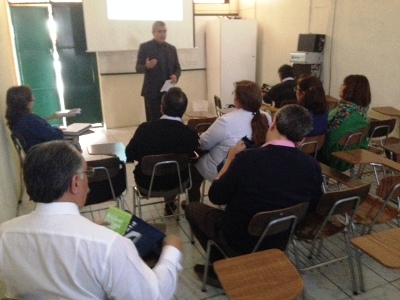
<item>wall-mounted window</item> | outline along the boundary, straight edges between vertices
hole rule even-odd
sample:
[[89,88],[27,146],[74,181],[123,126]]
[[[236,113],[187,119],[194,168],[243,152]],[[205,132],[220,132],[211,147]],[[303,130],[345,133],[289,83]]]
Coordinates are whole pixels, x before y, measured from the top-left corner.
[[194,0],[192,1],[196,4],[229,4],[229,0]]

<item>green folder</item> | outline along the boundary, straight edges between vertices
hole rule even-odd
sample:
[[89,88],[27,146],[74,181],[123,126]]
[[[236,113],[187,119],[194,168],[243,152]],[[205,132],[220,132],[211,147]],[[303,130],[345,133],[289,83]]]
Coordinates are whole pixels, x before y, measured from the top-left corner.
[[115,207],[109,207],[107,210],[106,217],[105,215],[104,221],[106,221],[110,223],[110,225],[107,225],[108,228],[122,235],[126,233],[125,232],[129,224],[132,217],[132,214]]

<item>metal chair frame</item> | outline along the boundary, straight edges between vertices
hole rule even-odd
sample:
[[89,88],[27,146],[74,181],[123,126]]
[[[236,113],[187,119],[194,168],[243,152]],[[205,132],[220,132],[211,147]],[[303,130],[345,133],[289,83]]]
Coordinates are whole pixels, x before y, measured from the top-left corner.
[[[185,193],[187,201],[189,202],[188,191],[192,186],[189,162],[189,156],[186,154],[162,154],[160,155],[153,155],[145,156],[142,160],[142,172],[146,175],[150,175],[151,179],[147,194],[142,194],[137,186],[133,184],[133,194],[134,210],[141,219],[142,217],[142,206],[153,205],[159,203],[165,203],[165,200],[161,201],[144,204],[140,203],[142,199],[149,200],[150,198],[161,197],[172,191],[177,190],[178,198],[177,213],[170,216],[164,216],[166,217],[181,216],[179,203],[181,194]],[[168,175],[172,176],[175,174],[179,182],[179,186],[167,191],[153,191],[154,178],[157,176]],[[150,164],[151,170],[149,174],[144,165],[148,159],[159,159],[159,161]],[[181,177],[181,173],[187,167],[189,174],[188,182],[182,182]]]
[[[291,207],[277,210],[261,212],[254,215],[249,224],[248,229],[249,234],[259,237],[258,240],[251,253],[257,252],[261,244],[266,237],[289,230],[290,233],[286,242],[285,251],[291,239],[298,221],[302,219],[305,215],[308,207],[308,202],[304,202]],[[222,255],[226,258],[239,255],[231,249],[226,249],[215,241],[213,240],[208,240],[207,245],[205,261],[205,267],[201,289],[204,293],[206,290],[206,284],[208,276],[208,271],[212,263],[210,263],[210,258],[212,247],[214,247],[219,250]]]
[[[370,188],[370,183],[356,188],[331,192],[323,194],[318,204],[315,212],[317,216],[323,217],[322,223],[316,223],[314,229],[317,229],[315,233],[311,233],[306,237],[302,237],[300,233],[302,228],[300,223],[300,228],[298,232],[294,234],[293,242],[295,262],[298,269],[302,272],[314,269],[346,259],[348,260],[352,282],[352,287],[354,296],[358,293],[356,284],[355,275],[352,259],[352,251],[350,245],[350,239],[348,233],[352,226],[354,219],[354,214],[348,215],[347,213],[356,210],[360,202],[368,193]],[[344,238],[346,251],[346,255],[340,257],[336,257],[330,260],[313,264],[307,267],[301,268],[298,248],[301,240],[307,240],[311,239],[311,246],[308,251],[307,259],[310,260],[313,258],[315,249],[317,250],[316,255],[319,256],[322,249],[324,237],[323,233],[325,228],[330,223],[331,218],[336,215],[345,215],[345,218],[342,231]],[[326,237],[328,237],[336,234],[340,232],[335,232]],[[315,219],[315,216],[310,216],[309,219]]]
[[18,199],[18,203],[21,203],[25,187],[24,181],[23,178],[23,165],[26,155],[23,145],[26,145],[25,141],[23,137],[15,133],[11,133],[11,138],[13,142],[15,148],[18,154],[20,167],[20,186]]
[[[127,185],[126,168],[124,162],[120,161],[118,157],[110,157],[104,159],[87,161],[87,166],[92,166],[95,171],[94,176],[89,178],[89,187],[91,191],[88,195],[87,202],[85,203],[85,207],[81,213],[91,213],[92,219],[94,219],[93,212],[103,210],[107,208],[92,208],[92,205],[95,205],[112,200],[115,201],[117,207],[125,211],[125,202],[123,192],[126,191]],[[98,191],[95,189],[101,189]]]

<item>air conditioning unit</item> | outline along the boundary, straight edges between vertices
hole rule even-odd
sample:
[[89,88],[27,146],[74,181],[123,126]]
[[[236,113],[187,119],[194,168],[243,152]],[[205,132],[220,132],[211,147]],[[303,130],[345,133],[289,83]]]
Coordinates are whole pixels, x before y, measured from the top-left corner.
[[290,62],[298,64],[321,64],[322,62],[322,54],[318,52],[294,52],[290,53]]

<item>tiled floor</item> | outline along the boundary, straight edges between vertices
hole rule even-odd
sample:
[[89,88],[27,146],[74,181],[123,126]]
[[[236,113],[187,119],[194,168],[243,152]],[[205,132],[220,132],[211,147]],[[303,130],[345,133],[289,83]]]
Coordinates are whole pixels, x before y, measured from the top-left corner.
[[[400,270],[388,270],[364,255],[362,259],[365,272],[365,282],[367,291],[356,296],[352,295],[350,278],[347,261],[344,261],[302,274],[305,287],[305,299],[333,299],[337,300],[352,299],[374,299],[387,300],[400,298]],[[185,250],[183,264],[184,269],[180,276],[175,299],[228,299],[222,290],[207,286],[207,293],[200,290],[201,284],[193,270],[193,265],[204,262],[204,252],[197,242],[193,246],[189,240],[190,233],[188,224],[185,218],[180,218],[179,223],[172,219],[163,219],[167,227],[167,234],[177,234],[184,240]],[[88,159],[94,159],[95,157],[88,155],[86,145],[119,141],[126,145],[137,127],[106,130],[102,128],[93,129],[94,133],[85,135],[80,138],[84,156]],[[333,253],[342,252],[344,248],[343,237],[336,236],[329,239],[324,245]],[[143,217],[146,218],[163,213],[163,205],[147,207]],[[26,213],[33,209],[33,204],[25,199],[20,207],[20,214]],[[133,164],[127,164],[129,187],[133,182]],[[132,192],[130,188],[125,196],[128,207],[132,211]],[[370,182],[374,180],[373,175],[363,177],[363,181]],[[291,246],[289,252],[289,257],[293,258]],[[388,226],[397,226],[394,223]],[[208,201],[207,196],[204,201]],[[328,252],[323,252],[324,256]]]

